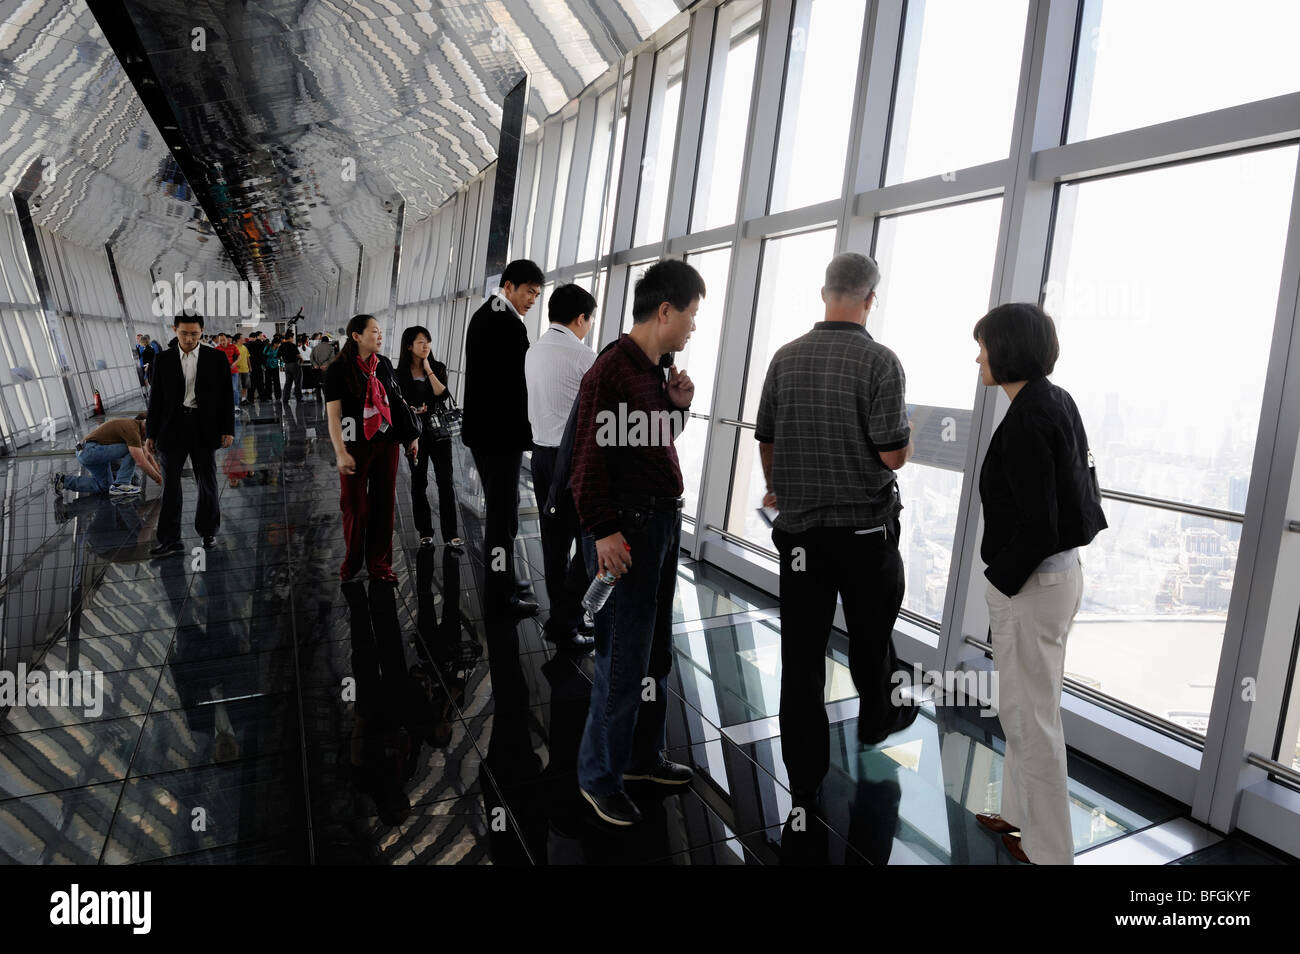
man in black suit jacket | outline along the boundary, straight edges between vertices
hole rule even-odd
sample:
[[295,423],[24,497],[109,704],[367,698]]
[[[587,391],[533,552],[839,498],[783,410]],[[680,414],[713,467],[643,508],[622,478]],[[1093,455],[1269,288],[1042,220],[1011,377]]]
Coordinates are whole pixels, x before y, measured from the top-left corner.
[[233,441],[234,417],[228,360],[221,351],[199,346],[203,325],[203,316],[188,310],[174,320],[177,344],[157,357],[147,419],[148,449],[158,455],[163,475],[163,497],[152,555],[158,556],[185,551],[180,539],[181,475],[187,457],[192,464],[199,495],[195,526],[206,548],[212,548],[220,521],[214,452],[217,447],[229,447]]
[[515,260],[502,273],[501,292],[490,296],[471,318],[466,333],[462,439],[472,453],[484,490],[485,504],[484,561],[496,593],[512,592],[507,601],[513,610],[526,614],[536,612],[538,605],[529,598],[531,584],[515,567],[514,545],[518,530],[519,483],[523,452],[532,448],[532,434],[528,416],[524,359],[529,346],[528,332],[522,318],[538,299],[544,279],[544,272],[531,260]]

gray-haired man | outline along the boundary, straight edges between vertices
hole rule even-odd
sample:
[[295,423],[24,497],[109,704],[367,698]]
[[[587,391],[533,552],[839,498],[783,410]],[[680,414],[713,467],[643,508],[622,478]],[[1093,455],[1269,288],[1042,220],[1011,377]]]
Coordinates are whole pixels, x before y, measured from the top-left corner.
[[842,599],[850,646],[850,669],[860,696],[859,737],[866,744],[880,741],[882,728],[890,723],[892,631],[904,594],[904,571],[898,550],[900,501],[894,473],[911,457],[910,427],[905,407],[903,368],[894,353],[873,339],[864,327],[881,274],[875,262],[865,255],[845,252],[831,259],[821,294],[825,316],[808,333],[780,347],[770,364],[762,391],[755,430],[768,491],[762,503],[779,510],[772,536],[781,557],[782,676],[780,722],[784,758],[795,803],[814,802],[829,765],[829,726],[824,705],[825,654],[838,596]]

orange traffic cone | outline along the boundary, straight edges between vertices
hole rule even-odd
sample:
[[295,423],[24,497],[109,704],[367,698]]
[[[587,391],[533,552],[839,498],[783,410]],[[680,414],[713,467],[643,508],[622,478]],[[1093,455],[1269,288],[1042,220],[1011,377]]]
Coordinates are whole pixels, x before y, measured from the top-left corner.
[[105,416],[105,411],[100,393],[96,388],[93,393],[94,395],[94,407],[93,416]]

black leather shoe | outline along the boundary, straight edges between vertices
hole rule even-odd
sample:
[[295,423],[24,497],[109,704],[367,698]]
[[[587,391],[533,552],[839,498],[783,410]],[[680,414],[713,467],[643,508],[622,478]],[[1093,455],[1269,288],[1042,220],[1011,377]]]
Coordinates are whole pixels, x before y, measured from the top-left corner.
[[864,732],[865,726],[860,718],[858,725],[858,740],[860,745],[869,747],[881,744],[891,736],[910,728],[915,721],[921,709],[921,705],[900,705],[893,708],[888,715],[887,724],[873,732]]
[[184,552],[184,545],[180,540],[170,543],[156,543],[149,551],[151,556],[157,557],[174,554],[179,554]]
[[566,651],[585,654],[593,652],[595,641],[594,636],[578,633],[573,633],[567,638],[557,642],[557,647]]
[[819,784],[811,788],[791,788],[792,806],[818,810],[824,805],[823,785]]
[[629,826],[639,823],[642,819],[641,812],[625,792],[621,791],[609,796],[600,796],[594,795],[580,788],[580,793],[593,808],[599,818],[610,824],[618,826]]
[[550,642],[555,643],[558,649],[570,651],[590,652],[593,648],[595,641],[594,636],[582,632],[556,633],[544,628],[544,636]]
[[211,549],[215,546],[216,540],[215,535],[208,535],[203,537],[203,547],[206,549]]
[[625,773],[623,777],[625,781],[647,781],[665,785],[681,785],[688,784],[694,777],[693,770],[688,766],[662,759],[660,763],[647,771],[634,771]]
[[520,616],[531,616],[536,614],[539,610],[539,603],[522,598],[516,595],[511,598],[509,602],[509,609]]

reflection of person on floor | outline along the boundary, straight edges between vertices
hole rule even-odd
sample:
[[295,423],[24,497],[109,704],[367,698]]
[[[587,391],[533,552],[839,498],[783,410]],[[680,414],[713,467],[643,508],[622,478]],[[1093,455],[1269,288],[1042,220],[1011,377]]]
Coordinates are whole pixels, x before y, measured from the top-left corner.
[[78,447],[76,457],[88,474],[55,474],[53,480],[55,492],[101,493],[107,490],[113,497],[139,494],[141,489],[133,484],[136,466],[157,483],[161,484],[162,476],[156,460],[146,447],[146,414],[141,413],[133,419],[122,418],[112,419],[92,430]]
[[993,309],[974,326],[983,385],[1002,387],[1012,403],[992,436],[978,481],[985,525],[981,549],[988,584],[986,596],[994,661],[999,677],[998,716],[1006,738],[1000,814],[977,814],[980,823],[998,833],[1013,858],[1040,864],[1074,864],[1074,843],[1071,829],[1066,750],[1060,706],[1067,635],[1082,601],[1083,579],[1080,552],[1106,526],[1084,426],[1072,396],[1047,380],[1060,353],[1054,321],[1036,304],[1008,303]]
[[238,487],[243,480],[249,476],[250,470],[245,458],[245,441],[237,441],[232,444],[223,461],[223,472],[227,478],[230,488]]
[[409,816],[412,807],[402,785],[413,777],[421,749],[421,738],[407,727],[428,721],[427,707],[416,703],[420,693],[413,691],[418,684],[410,680],[397,616],[394,588],[376,580],[371,583],[369,594],[361,581],[349,581],[341,586],[349,608],[352,672],[356,680],[355,691],[356,719],[350,741],[350,760],[358,789],[374,798],[382,822],[397,826]]
[[134,559],[133,544],[148,543],[162,502],[156,499],[141,504],[139,498],[109,500],[97,495],[87,495],[67,503],[56,497],[54,511],[55,522],[61,524],[76,519],[76,543],[72,568],[72,583],[74,588],[81,588],[87,567],[92,565],[90,555],[109,560]]
[[[157,568],[176,627],[172,652],[168,660],[170,679],[180,703],[183,721],[175,726],[188,734],[179,744],[218,763],[237,759],[241,753],[239,730],[262,704],[261,677],[246,632],[244,602],[252,600],[231,552],[217,549],[208,551],[205,571],[190,577],[188,561],[167,561]],[[239,826],[241,809],[228,790],[207,792],[203,805],[208,811],[208,834],[195,832],[195,848],[210,846],[208,839],[232,832]],[[217,666],[199,665],[210,660],[221,660]]]

